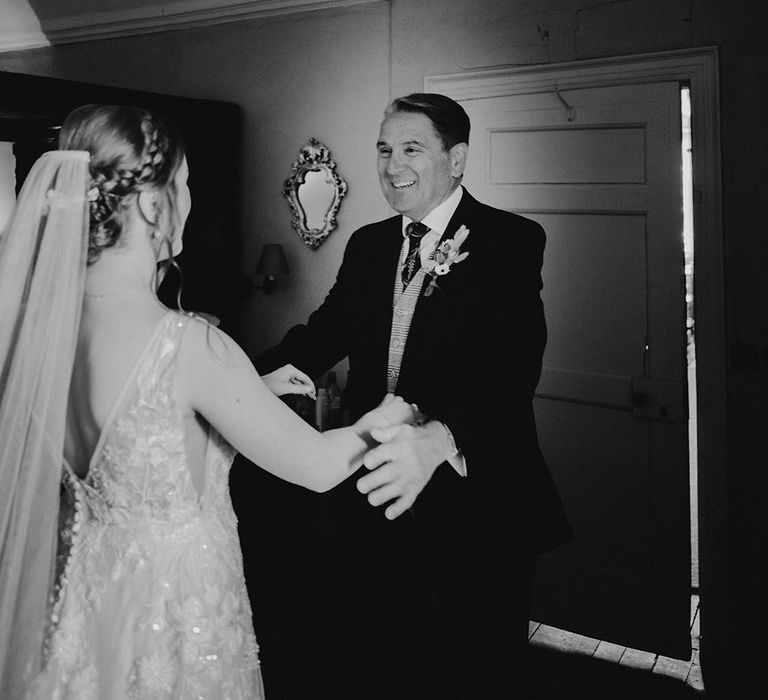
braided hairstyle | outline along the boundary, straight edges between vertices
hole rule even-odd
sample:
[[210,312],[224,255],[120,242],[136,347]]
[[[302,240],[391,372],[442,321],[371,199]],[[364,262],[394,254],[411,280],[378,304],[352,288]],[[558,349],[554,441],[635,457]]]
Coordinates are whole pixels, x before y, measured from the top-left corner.
[[85,105],[74,110],[64,119],[59,138],[59,148],[63,150],[85,150],[91,153],[88,197],[90,209],[89,265],[98,260],[102,250],[117,244],[125,226],[129,203],[140,191],[153,190],[158,194],[157,232],[161,233],[170,252],[171,243],[181,227],[177,209],[177,191],[174,178],[184,159],[184,151],[180,136],[158,117],[141,108],[110,105]]

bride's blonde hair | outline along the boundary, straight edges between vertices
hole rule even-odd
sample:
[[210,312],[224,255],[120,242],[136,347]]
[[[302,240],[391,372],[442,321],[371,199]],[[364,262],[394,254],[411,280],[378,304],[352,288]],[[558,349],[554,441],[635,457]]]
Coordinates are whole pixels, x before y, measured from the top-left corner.
[[90,232],[88,252],[89,265],[98,260],[101,251],[118,243],[126,222],[127,205],[132,197],[143,191],[152,190],[158,194],[158,210],[157,231],[170,252],[172,242],[182,225],[178,215],[175,177],[184,160],[184,150],[180,136],[160,118],[141,108],[111,105],[86,105],[73,110],[64,121],[59,137],[59,149],[64,150],[81,150],[90,152],[88,197],[90,210]]

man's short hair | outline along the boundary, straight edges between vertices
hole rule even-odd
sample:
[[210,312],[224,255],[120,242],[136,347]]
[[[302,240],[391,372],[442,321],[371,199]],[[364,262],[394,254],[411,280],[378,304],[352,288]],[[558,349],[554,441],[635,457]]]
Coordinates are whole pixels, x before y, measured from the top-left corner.
[[449,97],[435,93],[414,93],[393,100],[385,111],[385,117],[397,112],[422,113],[430,119],[446,150],[450,150],[457,143],[469,143],[470,121],[464,109],[459,104]]

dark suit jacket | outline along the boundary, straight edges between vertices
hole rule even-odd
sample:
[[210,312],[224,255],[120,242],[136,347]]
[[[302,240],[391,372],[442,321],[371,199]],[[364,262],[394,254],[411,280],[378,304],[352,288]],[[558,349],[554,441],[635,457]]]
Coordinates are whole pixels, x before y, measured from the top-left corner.
[[[536,554],[569,538],[570,529],[538,444],[531,399],[541,371],[541,360],[546,340],[546,327],[540,295],[544,232],[536,222],[482,204],[465,192],[443,238],[450,238],[463,223],[471,231],[463,247],[470,255],[438,280],[439,290],[420,298],[413,317],[396,393],[449,427],[467,460],[468,478],[460,478],[449,464],[441,464],[415,504],[415,509],[382,529],[399,533],[396,546],[402,546],[416,531],[429,548],[441,540],[451,542],[449,557],[488,554],[486,563],[495,568],[515,553]],[[289,361],[315,378],[345,357],[350,360],[343,402],[354,418],[377,405],[388,388],[386,376],[394,281],[402,242],[400,215],[360,228],[350,238],[334,287],[306,324],[292,328],[280,344],[256,359],[257,370],[267,372]],[[351,517],[349,527],[361,528],[359,518],[378,528],[384,521],[382,509],[374,510],[354,488],[354,477],[335,489],[340,511]]]

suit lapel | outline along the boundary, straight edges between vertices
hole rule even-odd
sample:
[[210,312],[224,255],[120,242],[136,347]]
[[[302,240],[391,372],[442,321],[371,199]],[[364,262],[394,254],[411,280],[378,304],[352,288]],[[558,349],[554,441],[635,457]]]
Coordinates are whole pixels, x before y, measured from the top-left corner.
[[[438,244],[439,245],[445,241],[451,239],[463,223],[471,230],[471,226],[467,223],[473,221],[472,214],[475,201],[463,186],[463,195],[458,207],[452,216]],[[438,280],[442,290],[445,284],[452,280],[450,273],[442,280]],[[422,287],[422,297],[429,283],[429,276],[427,276]],[[461,250],[467,250],[471,245],[469,237]],[[428,299],[434,298],[437,294],[432,294]]]
[[[371,278],[371,286],[378,302],[380,293],[381,299],[387,298],[390,308],[393,287],[403,241],[402,234],[402,218],[398,216],[384,222],[385,229],[378,238],[375,251],[372,251],[372,260],[369,265],[368,273]],[[362,300],[366,305],[366,301]]]
[[475,202],[466,189],[462,187],[463,193],[462,197],[458,206],[450,220],[442,237],[441,242],[451,238],[462,224],[466,224],[467,220],[471,220],[471,211]]
[[[418,384],[423,374],[420,370],[424,363],[429,361],[429,352],[440,345],[441,327],[448,322],[449,295],[460,293],[461,285],[457,287],[455,283],[457,276],[454,270],[438,280],[439,287],[429,297],[423,295],[429,283],[429,276],[425,277],[421,294],[415,309],[402,361],[400,378],[398,386],[412,388]],[[464,224],[471,229],[473,203],[475,201],[465,189],[462,198],[439,242],[452,238],[460,226]]]
[[359,312],[369,318],[373,342],[373,351],[376,355],[373,366],[382,368],[382,376],[386,379],[386,372],[393,311],[392,306],[395,275],[397,271],[402,243],[402,218],[397,216],[383,223],[384,229],[377,238],[376,250],[372,254],[367,273],[369,280],[369,295],[363,294],[358,300]]
[[[471,230],[472,212],[475,201],[463,187],[463,195],[457,208],[450,220],[438,244],[439,245],[445,241],[451,239],[462,224],[467,225]],[[449,289],[453,280],[452,273],[450,273],[438,281],[441,290],[444,291],[446,283]],[[436,291],[428,297],[424,297],[424,293],[429,283],[430,277],[426,276],[422,288],[421,294],[424,299],[433,300],[440,294]],[[471,247],[470,235],[461,250],[466,250]],[[417,309],[417,315],[420,307],[429,307],[429,304],[422,304],[420,299]],[[413,320],[417,320],[416,315]]]

